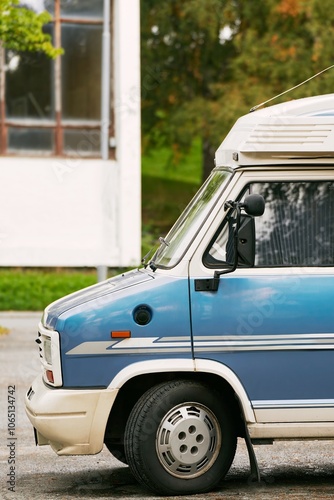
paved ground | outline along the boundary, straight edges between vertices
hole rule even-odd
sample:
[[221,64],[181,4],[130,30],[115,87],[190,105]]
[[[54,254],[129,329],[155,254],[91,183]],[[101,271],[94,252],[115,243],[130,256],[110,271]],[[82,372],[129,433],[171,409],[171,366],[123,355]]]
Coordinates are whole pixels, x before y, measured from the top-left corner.
[[[99,455],[84,457],[59,457],[48,447],[35,447],[32,428],[24,412],[24,395],[34,377],[40,370],[37,347],[34,341],[40,314],[22,313],[0,313],[0,327],[6,327],[11,331],[8,335],[0,335],[0,494],[0,500],[12,499],[25,500],[32,497],[36,500],[63,499],[104,499],[111,498],[134,499],[156,499],[136,483],[126,466],[114,459],[105,448]],[[293,500],[311,498],[316,500],[334,498],[334,441],[321,441],[289,443],[276,443],[271,446],[260,446],[255,448],[263,479],[260,486],[248,483],[249,468],[247,455],[244,444],[240,440],[235,461],[230,472],[218,490],[204,496],[198,495],[190,498],[207,500],[230,499],[246,500],[251,499],[265,500],[275,498]],[[8,428],[8,406],[14,406],[15,426]],[[15,396],[15,403],[9,405],[8,400]],[[11,429],[15,435],[8,436]],[[187,500],[191,497],[177,497]],[[10,491],[11,483],[15,491]]]

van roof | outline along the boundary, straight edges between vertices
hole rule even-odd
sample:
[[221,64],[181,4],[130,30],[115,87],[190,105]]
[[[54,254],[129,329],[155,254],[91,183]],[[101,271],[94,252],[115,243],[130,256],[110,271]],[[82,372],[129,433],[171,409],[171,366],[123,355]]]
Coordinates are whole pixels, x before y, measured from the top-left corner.
[[215,158],[216,166],[231,166],[235,168],[239,166],[265,165],[310,164],[328,164],[334,162],[334,93],[295,100],[260,109],[239,118],[217,150]]

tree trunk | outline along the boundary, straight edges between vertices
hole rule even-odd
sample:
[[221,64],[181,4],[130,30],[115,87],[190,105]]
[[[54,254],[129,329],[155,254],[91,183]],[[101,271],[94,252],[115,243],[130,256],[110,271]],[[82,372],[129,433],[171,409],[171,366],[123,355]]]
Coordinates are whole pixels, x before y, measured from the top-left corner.
[[204,182],[211,172],[214,167],[215,147],[214,148],[208,139],[203,139],[202,144],[202,182]]

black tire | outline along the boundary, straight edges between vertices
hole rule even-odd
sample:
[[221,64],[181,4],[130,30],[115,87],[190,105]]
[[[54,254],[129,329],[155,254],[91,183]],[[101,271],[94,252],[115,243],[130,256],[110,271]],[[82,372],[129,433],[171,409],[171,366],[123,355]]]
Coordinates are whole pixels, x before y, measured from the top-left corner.
[[163,495],[178,495],[202,493],[212,490],[227,473],[233,461],[236,449],[237,435],[230,412],[218,392],[199,382],[187,380],[180,380],[161,384],[151,389],[142,396],[132,410],[125,429],[125,454],[132,473],[139,482],[154,492]]

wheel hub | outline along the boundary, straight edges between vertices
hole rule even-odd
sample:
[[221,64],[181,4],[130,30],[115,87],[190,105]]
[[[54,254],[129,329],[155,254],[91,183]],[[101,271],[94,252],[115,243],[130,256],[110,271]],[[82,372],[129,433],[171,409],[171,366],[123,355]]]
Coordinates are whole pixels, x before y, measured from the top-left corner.
[[216,459],[220,449],[221,441],[220,427],[216,418],[208,408],[197,403],[184,403],[175,407],[166,414],[161,423],[158,430],[156,446],[159,459],[164,468],[171,474],[177,477],[183,477],[191,478],[202,474],[212,466]]

